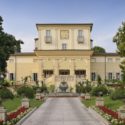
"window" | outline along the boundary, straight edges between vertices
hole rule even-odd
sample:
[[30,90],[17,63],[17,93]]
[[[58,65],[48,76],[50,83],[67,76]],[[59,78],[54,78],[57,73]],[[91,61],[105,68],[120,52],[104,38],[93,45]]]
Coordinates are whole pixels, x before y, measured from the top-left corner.
[[67,49],[67,44],[65,43],[62,44],[62,49]]
[[96,58],[91,58],[91,62],[96,62]]
[[120,58],[116,58],[116,62],[120,62]]
[[116,73],[116,79],[119,80],[120,80],[120,73]]
[[113,76],[111,72],[109,72],[108,75],[108,79],[111,80],[113,79]]
[[96,80],[96,74],[97,73],[93,72],[91,74],[91,80],[94,81]]
[[83,43],[84,42],[83,31],[84,30],[78,30],[78,35],[77,39],[78,43]]
[[12,80],[13,82],[14,78],[14,73],[10,73],[10,80]]
[[46,30],[45,42],[48,43],[52,43],[51,31],[50,30]]
[[86,73],[86,71],[84,70],[75,70],[75,75],[81,76],[79,75],[85,75]]
[[38,81],[38,74],[37,73],[33,73],[33,81]]
[[108,58],[108,62],[112,62],[113,61],[112,58]]
[[70,71],[68,70],[59,70],[59,75],[70,75]]
[[46,30],[46,36],[51,36],[51,31],[50,30]]
[[82,30],[78,30],[78,35],[79,37],[83,36],[83,31]]
[[43,73],[45,78],[51,76],[53,74],[53,70],[43,70]]

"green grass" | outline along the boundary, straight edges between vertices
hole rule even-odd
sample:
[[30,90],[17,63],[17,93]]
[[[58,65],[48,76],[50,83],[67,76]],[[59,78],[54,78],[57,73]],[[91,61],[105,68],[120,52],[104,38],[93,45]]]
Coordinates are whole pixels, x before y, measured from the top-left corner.
[[121,100],[112,100],[109,96],[105,96],[107,97],[104,97],[105,105],[111,109],[116,110],[121,106],[124,105],[123,101]]
[[30,106],[33,107],[39,107],[42,103],[42,101],[34,99],[31,99],[30,102]]
[[3,105],[7,110],[9,112],[17,109],[17,106],[18,108],[21,104],[21,98],[13,98],[15,99],[10,100],[12,99],[8,99],[3,101]]
[[86,107],[90,107],[94,105],[95,105],[95,97],[93,97],[89,100],[85,100],[81,101],[85,104]]
[[[124,105],[123,101],[121,100],[114,100],[110,99],[110,97],[109,96],[105,96],[104,99],[105,106],[109,107],[110,109],[117,110],[120,106]],[[87,107],[95,106],[95,103],[96,97],[93,97],[89,100],[84,100],[82,101],[85,105]]]
[[[3,104],[3,105],[7,110],[7,112],[10,112],[16,110],[20,105],[21,107],[21,99],[23,98],[15,98],[11,100],[11,99],[4,100],[2,104]],[[42,103],[43,102],[35,99],[30,99],[30,106],[33,107],[39,107]]]

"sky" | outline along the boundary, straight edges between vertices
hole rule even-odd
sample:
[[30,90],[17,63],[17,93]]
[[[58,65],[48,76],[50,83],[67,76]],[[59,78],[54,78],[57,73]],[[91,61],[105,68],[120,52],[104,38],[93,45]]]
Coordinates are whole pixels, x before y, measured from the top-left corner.
[[3,24],[4,31],[15,36],[17,38],[15,39],[20,39],[25,42],[23,46],[22,44],[22,51],[25,52],[32,52],[34,49],[34,38],[38,37],[37,31],[36,28],[36,23],[93,23],[93,29],[91,35],[92,40],[93,38],[93,42],[94,46],[101,46],[105,48],[107,52],[116,52],[116,48],[117,49],[115,44],[112,40],[122,22],[125,21],[125,0],[0,0],[0,17],[1,15],[4,21]]

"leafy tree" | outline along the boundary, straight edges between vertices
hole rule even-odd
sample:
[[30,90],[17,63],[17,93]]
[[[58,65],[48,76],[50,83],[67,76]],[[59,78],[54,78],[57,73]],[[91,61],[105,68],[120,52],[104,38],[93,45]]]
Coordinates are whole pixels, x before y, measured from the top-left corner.
[[[125,22],[123,22],[121,26],[119,28],[116,34],[113,38],[113,42],[115,42],[117,46],[117,52],[121,57],[125,57]],[[120,65],[120,66],[122,73],[122,81],[125,85],[125,60],[123,60]]]
[[125,85],[125,60],[121,62],[120,66],[122,74],[122,81]]
[[1,74],[5,75],[7,63],[6,61],[9,59],[10,55],[16,53],[14,52],[19,52],[21,51],[21,47],[20,45],[24,43],[20,40],[16,40],[16,38],[14,36],[4,32],[3,29],[2,24],[3,20],[1,16],[0,17],[0,74]]
[[102,80],[99,74],[97,77],[98,86],[99,85],[101,85]]
[[105,49],[99,46],[96,46],[91,49],[95,52],[93,53],[106,53]]
[[117,51],[120,55],[121,57],[125,57],[125,22],[123,22],[121,26],[119,28],[116,34],[113,38],[113,42],[115,42],[117,46]]

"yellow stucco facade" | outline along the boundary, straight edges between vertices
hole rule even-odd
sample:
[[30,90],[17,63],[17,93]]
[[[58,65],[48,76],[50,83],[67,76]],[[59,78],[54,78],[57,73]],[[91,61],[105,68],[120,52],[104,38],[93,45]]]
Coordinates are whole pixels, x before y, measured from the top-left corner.
[[83,81],[87,79],[91,81],[96,81],[97,74],[98,75],[100,75],[103,80],[106,79],[113,79],[120,78],[120,70],[119,66],[120,62],[120,58],[117,54],[113,53],[99,54],[94,54],[92,50],[91,37],[92,24],[37,24],[38,38],[35,39],[35,48],[34,52],[30,53],[17,53],[11,56],[9,60],[8,59],[7,74],[7,78],[11,80],[16,80],[17,84],[21,84],[21,80],[26,76],[31,76],[31,84],[34,84],[35,81],[43,81],[48,85],[53,84],[58,88],[59,84],[63,81],[67,82],[69,86],[74,88],[77,83]]

